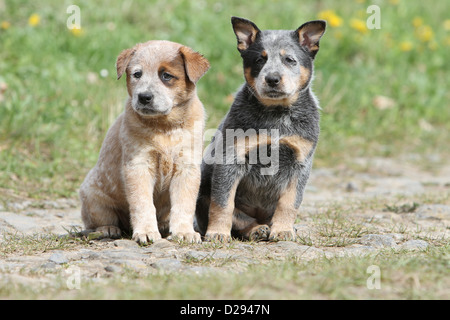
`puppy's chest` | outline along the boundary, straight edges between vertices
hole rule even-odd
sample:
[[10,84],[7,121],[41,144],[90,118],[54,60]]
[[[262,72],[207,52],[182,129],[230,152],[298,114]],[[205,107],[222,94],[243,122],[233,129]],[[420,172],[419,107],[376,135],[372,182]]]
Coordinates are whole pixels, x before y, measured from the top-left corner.
[[237,136],[234,142],[234,148],[236,153],[237,159],[244,160],[244,159],[252,161],[252,157],[258,158],[253,160],[254,164],[258,162],[268,162],[262,160],[266,155],[272,161],[278,162],[283,160],[304,162],[313,150],[314,148],[314,142],[298,135],[280,135],[278,131],[274,130],[261,130],[252,134]]
[[156,180],[156,185],[162,190],[167,189],[174,174],[177,170],[177,165],[179,166],[183,161],[183,157],[188,154],[191,146],[189,142],[188,136],[184,131],[180,130],[174,132],[170,135],[163,135],[154,137],[149,151],[150,159],[149,166],[150,170],[154,172]]

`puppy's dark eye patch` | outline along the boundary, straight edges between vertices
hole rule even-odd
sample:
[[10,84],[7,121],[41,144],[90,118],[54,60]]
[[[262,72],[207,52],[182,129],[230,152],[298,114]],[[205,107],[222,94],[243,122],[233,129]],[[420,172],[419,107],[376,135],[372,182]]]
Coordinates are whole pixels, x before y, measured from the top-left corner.
[[137,71],[133,73],[133,77],[137,78],[138,79],[142,77],[142,71]]
[[255,61],[257,64],[261,64],[265,62],[266,60],[266,59],[262,57],[258,57]]

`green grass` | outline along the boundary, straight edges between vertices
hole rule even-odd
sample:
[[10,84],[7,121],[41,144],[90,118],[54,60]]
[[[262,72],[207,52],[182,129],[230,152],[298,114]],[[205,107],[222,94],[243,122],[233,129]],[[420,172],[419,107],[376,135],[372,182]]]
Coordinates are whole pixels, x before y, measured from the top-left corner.
[[[435,1],[431,4],[418,1],[380,1],[381,15],[381,29],[361,33],[350,26],[351,18],[366,19],[367,1],[266,1],[152,1],[80,1],[82,34],[77,37],[66,28],[67,8],[71,1],[8,1],[0,15],[0,83],[4,83],[0,99],[0,189],[12,189],[16,193],[39,198],[56,197],[72,197],[88,170],[95,164],[101,143],[111,123],[121,111],[126,97],[125,80],[116,81],[114,62],[121,50],[151,39],[167,39],[185,44],[204,54],[211,62],[212,68],[199,83],[199,95],[208,112],[208,128],[215,128],[230,106],[230,97],[243,81],[242,68],[230,22],[230,16],[235,15],[251,19],[262,29],[294,29],[304,22],[318,17],[319,12],[331,9],[342,18],[343,24],[338,28],[329,27],[321,43],[321,48],[316,60],[314,90],[322,103],[321,138],[315,159],[318,166],[330,165],[353,156],[394,156],[401,152],[449,154],[448,133],[450,129],[449,88],[450,31],[445,29],[444,21],[448,18],[450,4],[446,0]],[[421,41],[413,21],[417,16],[434,31],[429,41]],[[381,95],[394,100],[393,107],[382,110],[374,104],[374,98]],[[40,16],[40,23],[33,27],[28,24],[28,19],[34,12]],[[412,44],[412,51],[401,51],[401,43],[406,41]],[[108,70],[108,77],[99,76],[102,69]]]
[[0,241],[0,257],[6,257],[11,254],[26,255],[33,255],[33,254],[46,252],[54,250],[66,250],[75,248],[88,243],[87,239],[71,237],[61,237],[55,234],[38,234],[26,235],[18,233],[13,233],[3,232]]
[[[0,296],[18,299],[53,299],[154,299],[274,299],[278,300],[289,299],[448,299],[449,278],[448,272],[450,253],[448,246],[415,252],[385,250],[376,254],[363,257],[331,258],[320,258],[307,262],[294,258],[287,261],[274,261],[267,264],[253,266],[244,272],[212,273],[207,275],[183,274],[155,274],[142,277],[131,270],[103,281],[82,281],[80,290],[68,290],[65,277],[54,279],[52,287],[38,288],[31,288],[21,285],[5,285],[0,288]],[[368,279],[374,274],[367,270],[371,265],[380,269],[380,289],[370,289],[367,285]]]

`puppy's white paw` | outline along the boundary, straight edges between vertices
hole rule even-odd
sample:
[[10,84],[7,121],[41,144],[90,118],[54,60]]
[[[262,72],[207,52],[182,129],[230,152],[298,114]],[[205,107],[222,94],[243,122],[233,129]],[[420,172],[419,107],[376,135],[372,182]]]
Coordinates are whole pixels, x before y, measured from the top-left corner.
[[181,232],[173,233],[170,237],[171,240],[180,241],[184,241],[190,243],[201,243],[201,236],[199,233],[192,231],[194,232]]
[[269,240],[272,241],[295,241],[296,237],[296,235],[293,229],[287,230],[274,230],[272,227],[272,229],[269,236]]
[[103,234],[102,237],[105,238],[117,239],[121,237],[121,229],[115,226],[102,226],[96,228],[96,232],[100,232]]
[[211,232],[207,232],[205,236],[205,240],[208,241],[213,242],[217,242],[226,243],[231,241],[231,236],[230,234]]
[[145,231],[147,230],[141,230],[137,229],[133,233],[132,239],[137,242],[141,244],[145,244],[153,242],[161,239],[161,234],[157,230],[155,231],[151,230]]

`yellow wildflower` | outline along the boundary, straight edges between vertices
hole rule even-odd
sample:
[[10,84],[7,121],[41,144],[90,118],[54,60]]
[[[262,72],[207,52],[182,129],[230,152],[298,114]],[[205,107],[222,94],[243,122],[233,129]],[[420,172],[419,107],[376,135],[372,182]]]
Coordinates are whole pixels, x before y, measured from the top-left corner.
[[326,20],[331,27],[337,27],[341,26],[343,22],[342,18],[337,15],[333,10],[327,10],[319,12],[318,17],[319,19]]
[[37,14],[35,13],[31,15],[28,20],[28,24],[33,27],[37,26],[40,22],[40,16]]
[[413,47],[413,43],[410,41],[404,41],[402,42],[401,42],[399,46],[401,51],[406,52],[411,51]]
[[423,19],[420,17],[415,17],[412,22],[413,26],[416,28],[417,28],[423,25]]
[[10,22],[6,21],[4,21],[0,24],[0,28],[3,30],[5,30],[9,29],[11,25]]
[[81,36],[84,32],[84,30],[80,27],[82,26],[75,26],[71,28],[70,31],[73,35],[77,37]]
[[350,24],[351,27],[356,30],[363,34],[366,34],[368,31],[365,21],[364,21],[360,19],[351,19]]
[[398,0],[390,0],[389,2],[394,5],[398,5],[400,1]]
[[443,24],[444,28],[446,31],[450,31],[450,19],[446,19]]
[[417,38],[423,42],[428,42],[432,40],[434,35],[433,31],[431,27],[427,25],[424,25],[417,28],[415,33]]

